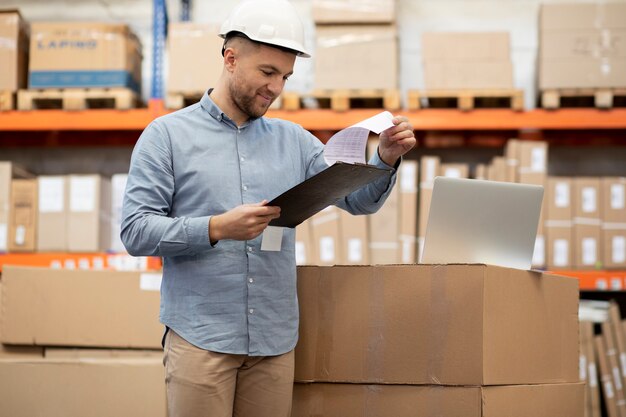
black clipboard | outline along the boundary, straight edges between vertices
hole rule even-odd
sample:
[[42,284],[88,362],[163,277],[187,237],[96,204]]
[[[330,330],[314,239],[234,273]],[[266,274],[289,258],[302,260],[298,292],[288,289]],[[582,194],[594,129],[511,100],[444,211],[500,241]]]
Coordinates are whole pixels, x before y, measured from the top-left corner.
[[337,161],[333,165],[285,192],[268,203],[267,206],[279,206],[281,210],[280,217],[271,221],[269,225],[293,228],[318,212],[371,182],[385,176],[390,177],[394,169],[384,169],[371,165],[355,163],[348,163]]

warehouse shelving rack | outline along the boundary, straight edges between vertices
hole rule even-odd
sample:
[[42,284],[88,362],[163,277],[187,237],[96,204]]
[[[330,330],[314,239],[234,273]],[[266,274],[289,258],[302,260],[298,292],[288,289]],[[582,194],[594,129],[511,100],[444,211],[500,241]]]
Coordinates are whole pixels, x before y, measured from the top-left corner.
[[[170,112],[161,99],[151,99],[147,108],[125,110],[97,109],[79,111],[49,110],[18,111],[0,112],[0,149],[4,146],[60,146],[81,144],[87,146],[100,145],[133,145],[141,131],[154,119]],[[431,131],[454,131],[459,132],[496,131],[538,132],[565,131],[571,134],[582,131],[603,132],[613,134],[620,144],[626,145],[626,109],[620,108],[605,110],[578,108],[574,109],[514,111],[507,109],[478,109],[470,111],[451,109],[439,109],[403,110],[396,112],[409,117],[418,135]],[[298,123],[324,140],[332,133],[378,113],[382,109],[354,109],[342,112],[326,109],[304,109],[295,111],[275,110],[268,112],[268,117],[278,117]],[[626,271],[555,271],[561,274],[579,278],[582,290],[626,290]],[[41,254],[24,254],[20,256],[20,263],[38,264],[42,262]],[[543,139],[558,143],[560,136],[540,135]],[[9,260],[9,255],[0,255],[0,265]]]

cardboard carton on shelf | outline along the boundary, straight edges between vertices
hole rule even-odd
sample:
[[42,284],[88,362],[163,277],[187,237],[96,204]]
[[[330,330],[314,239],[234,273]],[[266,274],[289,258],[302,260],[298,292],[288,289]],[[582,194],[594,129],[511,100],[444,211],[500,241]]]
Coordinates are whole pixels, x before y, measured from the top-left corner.
[[397,265],[393,266],[347,266],[321,267],[307,266],[298,268],[298,288],[300,304],[300,339],[296,349],[295,380],[305,382],[329,382],[458,385],[544,384],[578,382],[578,281],[571,278],[484,265]]
[[0,92],[15,91],[26,86],[27,78],[28,49],[29,35],[28,25],[22,18],[18,10],[0,10],[0,39],[4,39],[0,44],[0,60],[3,64],[0,73]]

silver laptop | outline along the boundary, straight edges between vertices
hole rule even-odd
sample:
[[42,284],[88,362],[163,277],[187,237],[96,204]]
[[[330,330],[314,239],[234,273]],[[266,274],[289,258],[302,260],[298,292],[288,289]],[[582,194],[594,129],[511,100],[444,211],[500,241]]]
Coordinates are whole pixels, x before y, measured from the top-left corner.
[[431,264],[468,263],[480,263],[522,269],[530,269],[544,190],[542,186],[525,184],[441,177],[435,177],[433,192],[427,225],[421,262]]

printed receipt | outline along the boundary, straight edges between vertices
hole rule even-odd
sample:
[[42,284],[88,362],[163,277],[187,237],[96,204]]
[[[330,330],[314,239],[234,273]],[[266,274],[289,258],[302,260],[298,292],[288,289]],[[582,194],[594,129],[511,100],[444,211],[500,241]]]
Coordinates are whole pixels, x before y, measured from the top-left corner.
[[[365,163],[365,152],[370,131],[377,134],[389,128],[394,126],[392,121],[393,116],[389,111],[384,111],[338,132],[329,139],[324,148],[324,157],[326,162],[329,166],[338,161],[349,163]],[[263,233],[261,246],[261,250],[272,251],[280,251],[284,228],[278,227],[268,226]]]

